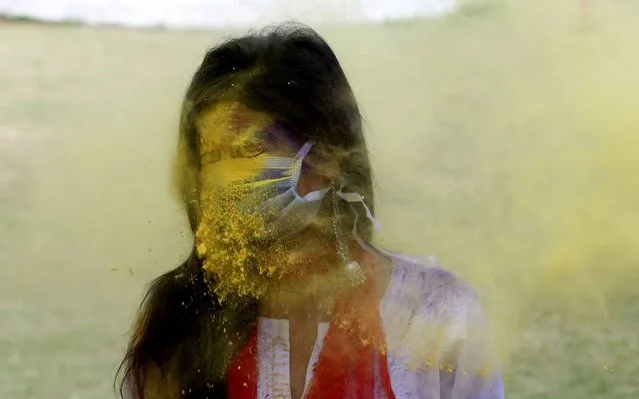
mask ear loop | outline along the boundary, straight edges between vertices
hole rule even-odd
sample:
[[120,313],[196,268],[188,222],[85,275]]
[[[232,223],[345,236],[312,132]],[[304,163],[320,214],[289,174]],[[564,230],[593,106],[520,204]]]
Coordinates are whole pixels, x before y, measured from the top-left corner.
[[357,193],[345,193],[342,191],[343,187],[335,194],[344,200],[349,203],[350,208],[355,213],[355,218],[352,231],[351,232],[354,238],[358,243],[361,246],[367,250],[370,246],[362,241],[357,232],[357,226],[359,215],[356,210],[353,204],[356,203],[361,203],[365,210],[367,219],[372,223],[376,231],[380,231],[381,228],[378,222],[373,216],[365,202],[363,196]]
[[342,192],[343,186],[335,193],[345,201],[349,203],[350,208],[355,215],[353,226],[351,233],[353,237],[360,246],[362,248],[372,254],[378,253],[388,257],[394,257],[395,255],[381,249],[369,243],[364,242],[358,234],[357,231],[357,227],[359,219],[359,214],[356,209],[354,203],[361,203],[365,210],[367,219],[371,222],[375,230],[376,231],[380,231],[381,227],[378,221],[373,216],[370,210],[366,204],[363,196],[357,193],[346,193]]
[[[349,278],[354,285],[359,285],[366,281],[366,277],[359,263],[351,258],[341,226],[339,219],[337,201],[338,192],[333,182],[330,183],[331,188],[333,208],[333,228],[336,240],[337,252],[349,275]],[[360,242],[359,238],[355,235],[356,241]]]

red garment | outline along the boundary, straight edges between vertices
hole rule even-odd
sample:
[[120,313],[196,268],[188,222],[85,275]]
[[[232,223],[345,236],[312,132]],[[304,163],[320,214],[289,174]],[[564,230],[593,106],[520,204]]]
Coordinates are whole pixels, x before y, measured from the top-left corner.
[[[379,300],[372,256],[362,250],[360,254],[361,264],[367,277],[366,282],[341,297],[336,303],[331,324],[327,333],[319,359],[305,399],[339,398],[358,399],[373,399],[375,392],[375,358],[379,356],[379,372],[387,399],[395,399],[390,382],[384,337],[379,310]],[[227,391],[229,399],[257,399],[258,366],[257,351],[257,328],[250,336],[246,344],[229,366],[227,373]]]

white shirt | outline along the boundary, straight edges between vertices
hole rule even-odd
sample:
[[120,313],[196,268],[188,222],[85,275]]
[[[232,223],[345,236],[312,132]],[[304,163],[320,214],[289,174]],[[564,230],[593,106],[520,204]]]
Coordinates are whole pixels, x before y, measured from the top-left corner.
[[[410,398],[433,399],[503,399],[504,392],[501,374],[491,361],[493,357],[488,344],[487,327],[481,307],[475,293],[469,286],[452,274],[440,268],[433,259],[427,266],[405,257],[392,254],[393,268],[387,290],[380,303],[380,313],[388,351],[388,365],[392,388],[397,399]],[[290,399],[290,356],[289,325],[287,320],[260,318],[258,322],[258,399]],[[317,339],[312,352],[306,374],[306,389],[310,384],[328,329],[328,323],[320,323],[317,328]],[[378,375],[376,375],[376,398],[386,398]]]

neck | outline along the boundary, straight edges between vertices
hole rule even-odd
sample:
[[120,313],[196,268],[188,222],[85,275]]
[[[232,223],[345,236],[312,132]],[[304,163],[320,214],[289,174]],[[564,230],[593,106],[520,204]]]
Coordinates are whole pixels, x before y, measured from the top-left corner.
[[339,275],[340,269],[339,264],[333,263],[327,271],[327,266],[323,266],[321,271],[307,272],[284,281],[280,280],[259,303],[259,314],[264,317],[290,320],[316,322],[330,320],[333,300],[344,289],[339,287],[338,281],[344,279]]
[[[285,277],[279,278],[270,289],[267,295],[260,300],[258,309],[260,316],[278,319],[287,319],[291,321],[300,321],[317,322],[330,320],[334,301],[337,297],[354,288],[349,283],[351,276],[334,248],[334,242],[324,241],[319,236],[305,244],[299,247],[308,249],[299,251],[304,254],[301,261],[290,270],[296,270],[293,274]],[[374,255],[372,265],[378,297],[381,299],[387,287],[393,262],[380,255]],[[360,251],[351,250],[351,255],[357,258]],[[357,245],[353,244],[351,249]]]
[[290,321],[301,322],[316,323],[324,321],[330,321],[330,311],[322,303],[322,301],[315,300],[297,301],[282,301],[280,297],[272,296],[268,296],[259,302],[258,311],[259,315],[263,317],[277,319],[285,319]]
[[281,250],[277,251],[267,250],[268,255],[263,260],[269,264],[278,265],[277,269],[282,270],[283,274],[274,276],[266,295],[260,299],[259,310],[261,316],[272,318],[297,318],[320,319],[325,318],[331,312],[327,302],[335,295],[334,283],[341,264],[335,248],[334,238],[316,229],[309,229],[287,240],[288,246],[284,248],[284,257]]

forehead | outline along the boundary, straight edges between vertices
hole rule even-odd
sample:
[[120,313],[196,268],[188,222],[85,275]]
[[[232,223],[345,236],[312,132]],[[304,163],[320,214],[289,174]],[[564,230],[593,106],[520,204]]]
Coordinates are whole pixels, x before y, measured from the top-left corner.
[[266,151],[287,153],[293,150],[297,150],[300,145],[294,135],[280,124],[269,114],[251,109],[238,102],[228,101],[222,101],[213,105],[200,116],[197,126],[200,137],[200,143],[201,153],[216,152],[224,152],[248,145],[259,143],[264,145]]
[[267,114],[252,110],[238,102],[223,101],[215,104],[203,113],[198,120],[198,128],[201,144],[218,146],[231,145],[235,142],[240,141],[248,136],[266,128],[269,124],[273,123],[273,119]]

